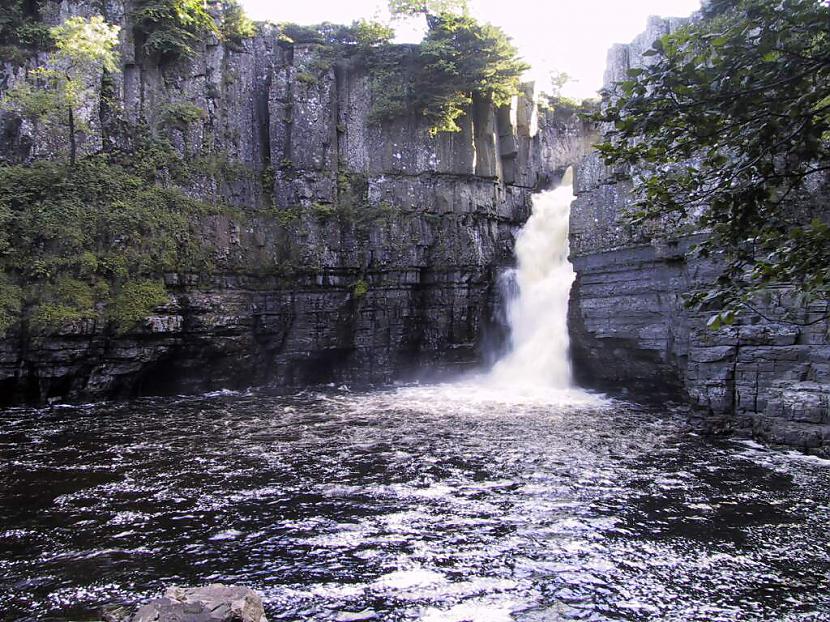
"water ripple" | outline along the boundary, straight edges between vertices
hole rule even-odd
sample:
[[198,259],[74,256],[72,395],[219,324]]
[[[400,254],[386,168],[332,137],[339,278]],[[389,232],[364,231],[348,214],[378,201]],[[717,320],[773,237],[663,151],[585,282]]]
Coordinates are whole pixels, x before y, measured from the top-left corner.
[[474,382],[358,393],[335,389],[286,397],[220,392],[199,398],[149,399],[128,403],[0,412],[0,609],[3,619],[94,619],[110,603],[134,604],[169,585],[219,581],[247,584],[265,594],[270,620],[354,621],[359,620],[521,621],[592,620],[830,620],[830,467],[827,462],[767,449],[749,442],[709,441],[686,431],[674,414],[575,391],[510,393]]

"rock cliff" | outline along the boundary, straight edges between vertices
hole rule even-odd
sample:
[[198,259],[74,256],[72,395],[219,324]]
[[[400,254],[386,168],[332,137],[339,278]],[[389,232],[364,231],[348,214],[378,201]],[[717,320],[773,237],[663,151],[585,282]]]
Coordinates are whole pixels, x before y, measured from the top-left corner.
[[[783,309],[796,310],[793,292],[784,287],[772,292],[762,315],[745,314],[736,325],[715,331],[705,327],[709,314],[691,311],[683,305],[683,294],[712,282],[718,274],[716,265],[692,257],[689,251],[697,236],[677,235],[670,230],[633,230],[620,216],[631,202],[631,180],[626,171],[606,168],[594,153],[578,167],[575,184],[576,199],[571,214],[571,254],[577,277],[573,290],[569,319],[576,372],[582,381],[609,388],[629,388],[640,394],[685,396],[719,426],[748,428],[765,440],[804,447],[830,455],[830,346],[828,342],[827,303],[818,303],[799,310],[798,323],[768,320],[780,316]],[[630,45],[617,45],[610,51],[606,85],[625,78],[628,69],[643,66],[649,59],[641,55],[655,39],[677,27],[680,21],[651,18],[647,30]]]
[[[161,66],[145,57],[128,22],[129,3],[113,0],[104,3],[104,18],[121,26],[122,73],[113,76],[114,104],[86,110],[87,134],[78,147],[82,153],[128,148],[137,130],[162,134],[185,156],[210,156],[221,163],[222,175],[196,174],[185,190],[192,196],[229,204],[239,213],[210,216],[198,225],[212,250],[214,269],[208,273],[164,273],[169,301],[138,327],[117,335],[93,318],[65,323],[45,337],[13,325],[0,343],[0,401],[11,402],[194,391],[272,383],[279,385],[331,382],[370,383],[417,375],[432,375],[479,362],[488,347],[499,340],[497,273],[512,260],[514,233],[528,217],[532,192],[553,182],[586,151],[587,129],[574,115],[537,115],[531,88],[508,109],[477,101],[460,121],[461,133],[430,135],[426,122],[414,114],[377,124],[371,118],[371,74],[357,59],[333,58],[322,45],[281,42],[272,28],[233,47],[208,38],[194,59]],[[51,157],[61,138],[5,114],[0,155],[9,163]],[[52,2],[44,19],[54,24],[71,16],[103,13],[98,2]],[[25,68],[7,62],[0,69],[0,91],[21,79]],[[164,123],[176,106],[202,111],[194,123]],[[49,62],[43,53],[27,65]]]

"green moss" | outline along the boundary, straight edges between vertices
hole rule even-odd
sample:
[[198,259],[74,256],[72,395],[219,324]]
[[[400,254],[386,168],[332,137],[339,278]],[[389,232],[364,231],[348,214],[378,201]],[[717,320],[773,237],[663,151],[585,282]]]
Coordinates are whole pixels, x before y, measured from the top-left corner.
[[23,302],[21,288],[9,282],[8,277],[4,274],[0,274],[0,337],[4,336],[9,327],[18,321]]
[[318,78],[314,75],[308,72],[299,72],[296,76],[297,81],[308,86],[314,85],[318,83]]
[[317,203],[312,204],[312,211],[318,220],[325,221],[329,219],[337,213],[337,207],[331,204]]
[[167,304],[169,300],[164,284],[158,281],[150,280],[140,280],[126,283],[115,296],[108,309],[108,316],[117,332],[122,333],[130,330],[152,313],[155,308]]
[[42,285],[37,285],[29,291],[35,294],[32,299],[35,306],[29,318],[29,324],[35,333],[45,333],[60,329],[64,325],[72,322],[95,317],[95,298],[93,289],[88,283],[66,275],[60,275],[52,282],[48,282]]
[[194,175],[206,175],[214,179],[218,182],[233,182],[247,179],[251,180],[255,180],[255,173],[249,167],[242,163],[229,160],[224,154],[214,153],[200,155],[190,161],[188,167],[188,172]]
[[327,72],[331,70],[333,66],[333,58],[330,56],[321,56],[314,59],[311,63],[312,68],[318,72],[322,74]]
[[80,311],[69,306],[50,303],[43,303],[37,307],[31,316],[29,321],[32,332],[41,334],[53,332],[66,325],[89,317]]
[[273,219],[277,221],[281,226],[286,227],[295,223],[300,219],[302,212],[302,206],[290,206],[283,208],[272,208],[271,213],[273,215]]
[[160,113],[160,119],[162,124],[168,127],[173,127],[184,130],[188,128],[191,124],[201,121],[206,118],[206,112],[200,107],[188,102],[175,102],[163,106]]
[[147,145],[133,153],[83,158],[73,167],[61,162],[39,161],[29,165],[0,166],[0,326],[3,332],[21,316],[21,299],[27,300],[25,318],[36,332],[52,330],[69,321],[98,316],[120,296],[112,318],[123,326],[131,314],[131,284],[157,280],[163,272],[208,273],[215,270],[214,252],[202,229],[206,218],[220,214],[236,218],[241,216],[223,204],[212,204],[189,197],[180,187],[157,184],[156,177],[175,178],[183,176],[189,167],[161,145]]
[[368,283],[364,279],[360,279],[353,284],[352,289],[352,294],[355,299],[360,299],[366,295],[369,291],[369,287]]

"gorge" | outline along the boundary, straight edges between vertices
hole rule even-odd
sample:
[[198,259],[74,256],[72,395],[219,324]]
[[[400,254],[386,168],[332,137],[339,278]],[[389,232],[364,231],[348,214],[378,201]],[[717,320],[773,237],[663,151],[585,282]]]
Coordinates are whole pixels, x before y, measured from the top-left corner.
[[[332,64],[330,48],[316,43],[276,44],[277,32],[267,30],[236,50],[215,40],[195,60],[173,67],[157,67],[128,36],[122,45],[123,71],[114,78],[123,97],[120,123],[137,128],[145,124],[169,139],[180,154],[209,164],[178,183],[189,196],[228,205],[231,209],[197,220],[197,235],[207,244],[211,266],[207,273],[164,273],[168,303],[158,306],[147,321],[115,336],[93,312],[46,329],[46,337],[12,324],[0,350],[0,394],[5,402],[84,399],[245,387],[269,382],[286,386],[333,382],[385,382],[477,363],[502,329],[491,322],[500,303],[494,283],[499,272],[512,262],[513,234],[529,215],[531,193],[552,184],[586,151],[592,138],[588,125],[567,109],[542,114],[540,131],[531,90],[507,110],[476,101],[456,134],[430,135],[428,122],[412,115],[379,124],[371,121],[372,77],[360,63],[348,57]],[[7,126],[6,158],[29,160],[46,154],[60,137],[25,124]],[[54,4],[53,20],[96,12],[95,3]],[[106,129],[93,115],[87,123],[101,128],[79,144],[82,152],[99,150]],[[188,106],[200,111],[193,123],[168,123],[164,115]],[[109,7],[108,19],[124,22],[128,9],[117,3]],[[24,71],[6,62],[4,82],[10,86]],[[106,135],[109,141],[135,140],[117,133]]]
[[[594,146],[610,129],[586,118],[596,106],[549,98],[524,83],[506,106],[474,93],[448,133],[415,107],[394,108],[418,64],[418,45],[362,43],[348,27],[261,24],[247,37],[207,34],[175,60],[148,52],[148,34],[136,26],[135,0],[43,1],[36,19],[49,26],[92,17],[119,26],[118,69],[89,85],[94,97],[72,117],[72,154],[63,127],[0,108],[0,570],[0,618],[12,620],[130,620],[137,606],[173,585],[237,584],[261,593],[269,620],[419,620],[453,622],[588,620],[828,620],[830,563],[830,348],[826,301],[800,306],[791,286],[775,287],[766,305],[721,328],[708,325],[712,310],[690,308],[683,297],[718,278],[718,263],[692,252],[706,230],[630,224],[637,169],[605,164]],[[651,45],[687,20],[651,18],[643,35],[610,51],[606,89],[652,62]],[[52,50],[13,55],[0,44],[0,95],[15,91],[33,69],[50,66]],[[200,3],[223,25],[223,3]],[[830,195],[825,177],[811,189],[818,200]],[[783,318],[798,309],[804,326]]]

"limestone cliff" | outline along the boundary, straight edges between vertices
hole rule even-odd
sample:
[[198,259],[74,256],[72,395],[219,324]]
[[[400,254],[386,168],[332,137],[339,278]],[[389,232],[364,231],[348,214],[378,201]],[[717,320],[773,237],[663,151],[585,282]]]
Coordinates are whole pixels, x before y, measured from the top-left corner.
[[[137,128],[166,136],[182,154],[213,156],[238,175],[197,175],[186,189],[193,196],[230,203],[241,215],[216,215],[200,224],[213,252],[214,270],[208,274],[164,273],[170,300],[137,328],[117,335],[95,320],[69,322],[44,338],[15,325],[0,343],[0,393],[3,403],[56,398],[90,398],[242,387],[267,383],[282,385],[321,382],[381,382],[414,375],[430,375],[480,361],[487,346],[498,338],[496,273],[512,261],[513,234],[529,215],[531,193],[553,182],[586,149],[586,128],[575,117],[538,119],[531,88],[508,109],[477,101],[460,121],[461,133],[431,135],[424,120],[413,114],[379,124],[371,119],[372,95],[368,70],[354,59],[330,58],[319,45],[285,43],[270,29],[231,48],[216,40],[206,40],[197,58],[163,66],[146,59],[128,23],[129,3],[113,0],[105,3],[105,18],[122,26],[123,71],[113,79],[116,105],[87,110],[88,137],[79,144],[82,153],[128,148]],[[6,161],[28,161],[53,155],[60,138],[6,115],[1,150]],[[87,16],[102,11],[98,2],[49,3],[52,24],[76,14]],[[199,120],[186,124],[164,124],[164,115],[179,104],[204,111]],[[24,68],[7,63],[0,70],[0,91],[21,78]],[[28,65],[49,61],[43,54]]]
[[[684,396],[723,426],[750,428],[763,439],[827,451],[830,446],[830,351],[827,320],[804,326],[749,314],[742,317],[738,325],[714,331],[704,325],[710,314],[690,311],[683,304],[683,294],[711,282],[719,274],[715,265],[693,258],[689,252],[696,236],[678,236],[670,230],[635,230],[625,225],[621,215],[631,201],[631,179],[625,170],[609,170],[594,153],[578,168],[575,185],[577,197],[571,213],[571,254],[577,277],[572,293],[570,316],[573,354],[580,379],[602,386],[634,389],[642,393]],[[641,66],[649,60],[641,55],[656,38],[678,26],[679,20],[650,19],[647,31],[631,44],[615,46],[610,52],[606,85],[624,78],[628,69]],[[776,318],[782,308],[794,310],[793,292],[784,287],[772,292],[765,315]],[[820,319],[827,313],[826,302],[799,311],[804,324]]]

